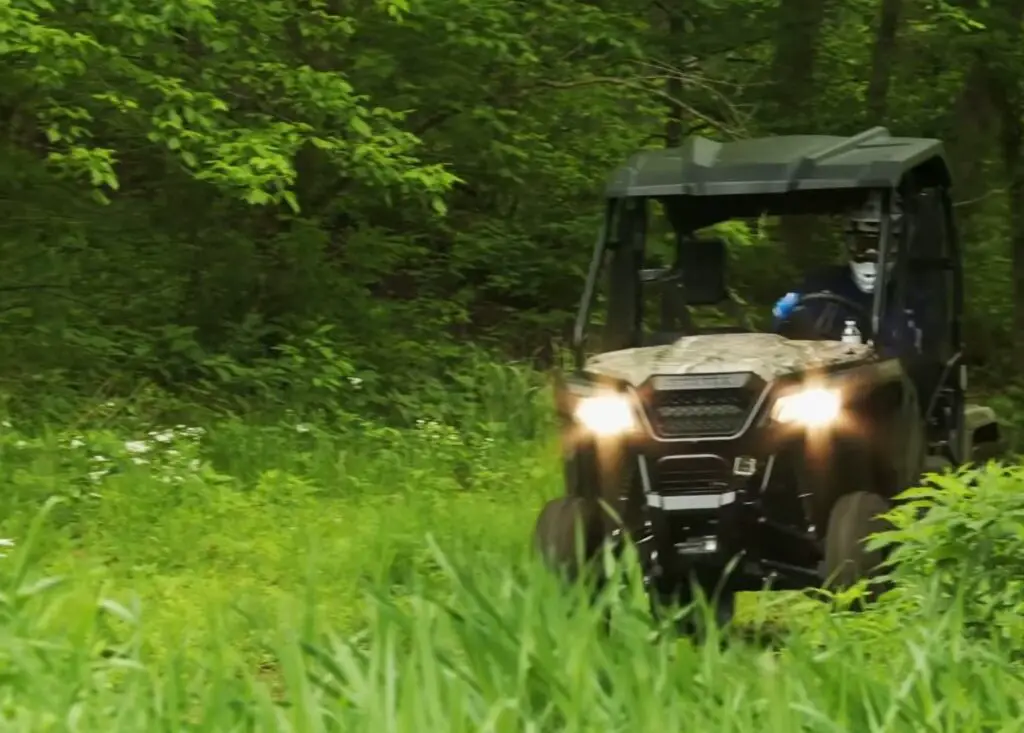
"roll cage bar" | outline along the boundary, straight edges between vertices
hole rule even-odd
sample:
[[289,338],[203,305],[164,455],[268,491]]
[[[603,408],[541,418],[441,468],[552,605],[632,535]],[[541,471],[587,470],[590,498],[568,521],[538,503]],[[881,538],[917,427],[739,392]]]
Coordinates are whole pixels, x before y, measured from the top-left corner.
[[[632,201],[646,207],[647,201],[653,198],[661,200],[669,210],[675,210],[674,223],[678,235],[680,229],[692,231],[697,228],[684,223],[688,210],[694,213],[699,209],[705,213],[694,217],[702,227],[735,217],[756,216],[761,214],[812,213],[835,213],[846,199],[860,198],[875,190],[882,194],[878,264],[880,271],[884,272],[892,258],[892,224],[891,217],[894,188],[885,187],[826,192],[796,192],[785,196],[771,195],[741,195],[712,208],[718,213],[706,213],[715,198],[680,196],[663,197],[643,196],[611,198],[607,200],[604,219],[596,237],[583,292],[574,323],[571,342],[576,369],[582,369],[585,360],[584,343],[598,283],[603,274],[606,256],[614,247],[609,246],[613,238],[612,229],[624,214],[627,204]],[[963,299],[955,229],[947,188],[940,185],[945,228],[955,260],[953,264],[957,272],[953,292],[954,340],[960,344],[960,323]],[[887,308],[888,288],[875,289],[871,315],[873,330],[878,333],[882,317]],[[911,234],[915,225],[915,216],[905,216],[907,235]],[[616,246],[628,244],[616,236]]]

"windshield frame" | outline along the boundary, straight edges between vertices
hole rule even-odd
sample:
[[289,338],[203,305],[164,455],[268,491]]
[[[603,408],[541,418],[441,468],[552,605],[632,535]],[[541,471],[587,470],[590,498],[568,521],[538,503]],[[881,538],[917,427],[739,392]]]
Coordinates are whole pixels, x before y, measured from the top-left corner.
[[[638,196],[606,199],[605,215],[596,239],[584,287],[573,328],[572,347],[576,369],[582,369],[585,363],[584,343],[588,332],[594,300],[610,252],[622,246],[635,246],[641,234],[640,247],[646,251],[647,213],[651,199],[660,201],[677,236],[682,236],[730,219],[751,218],[767,215],[836,214],[848,207],[852,208],[873,190],[881,193],[882,201],[877,266],[881,277],[873,295],[871,318],[873,330],[877,335],[886,306],[889,277],[887,272],[892,252],[892,227],[891,216],[895,189],[861,188],[853,189],[795,192],[785,194],[706,197],[685,195],[664,197]],[[627,227],[624,215],[631,205],[638,206],[644,220],[639,226]]]

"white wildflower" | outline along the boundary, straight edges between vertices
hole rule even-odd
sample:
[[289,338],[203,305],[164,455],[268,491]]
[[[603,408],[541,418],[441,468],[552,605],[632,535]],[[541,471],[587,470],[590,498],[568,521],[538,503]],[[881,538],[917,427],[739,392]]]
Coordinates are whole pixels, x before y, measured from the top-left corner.
[[308,433],[312,430],[309,425],[300,423],[295,426],[295,430],[300,433]]
[[69,443],[69,447],[73,449],[81,448],[85,446],[85,442],[77,437],[72,439]]
[[126,451],[133,454],[142,454],[146,453],[151,449],[148,443],[144,441],[127,441],[124,445]]
[[138,466],[150,464],[148,460],[139,456],[135,456],[131,459],[134,464]]
[[174,430],[150,430],[150,437],[157,441],[159,443],[168,443],[173,442],[175,437]]
[[[0,549],[10,549],[14,547],[14,542],[10,539],[0,539]],[[4,552],[0,552],[0,558],[8,556]]]

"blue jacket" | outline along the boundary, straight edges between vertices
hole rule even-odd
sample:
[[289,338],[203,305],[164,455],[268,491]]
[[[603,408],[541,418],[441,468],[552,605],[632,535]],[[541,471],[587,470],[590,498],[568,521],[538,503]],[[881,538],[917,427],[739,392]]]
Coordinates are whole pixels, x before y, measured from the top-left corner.
[[[811,274],[805,280],[799,290],[789,293],[778,301],[773,311],[773,329],[777,331],[788,318],[803,295],[826,290],[860,304],[870,313],[873,305],[873,295],[865,293],[856,286],[849,268],[845,266],[833,266]],[[921,334],[915,323],[915,313],[920,312],[920,304],[908,302],[906,312],[900,313],[890,308],[880,325],[880,333],[876,340],[879,350],[883,353],[907,354],[920,351]],[[827,330],[822,336],[840,340],[845,320],[857,317],[849,309],[824,301],[815,301],[806,306],[807,316],[813,319],[819,318],[827,308],[833,308],[835,312],[830,322],[826,324]]]

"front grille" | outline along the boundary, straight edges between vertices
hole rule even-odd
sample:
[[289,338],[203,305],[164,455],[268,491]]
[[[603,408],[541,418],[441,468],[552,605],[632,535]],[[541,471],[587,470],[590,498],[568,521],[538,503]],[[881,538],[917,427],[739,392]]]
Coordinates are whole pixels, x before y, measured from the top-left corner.
[[662,391],[653,393],[647,411],[654,430],[659,436],[667,438],[703,437],[722,437],[731,435],[741,430],[754,406],[758,393],[748,387],[734,388],[720,388]]
[[656,464],[656,490],[661,494],[684,493],[721,493],[729,490],[730,482],[730,474],[729,467],[725,460],[716,456],[688,456],[664,458]]

